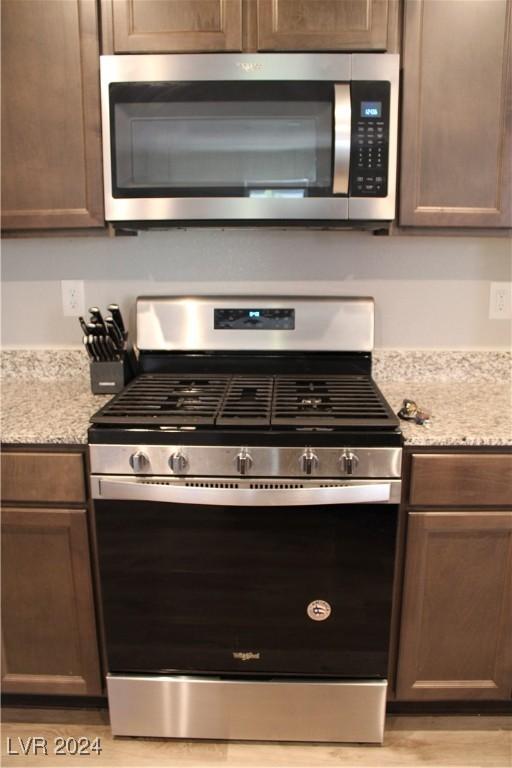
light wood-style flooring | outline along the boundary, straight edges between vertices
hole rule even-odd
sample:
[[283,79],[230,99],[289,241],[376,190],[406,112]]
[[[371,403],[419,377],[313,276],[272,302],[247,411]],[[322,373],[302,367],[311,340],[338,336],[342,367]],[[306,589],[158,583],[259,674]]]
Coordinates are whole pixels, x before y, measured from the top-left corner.
[[[3,713],[1,765],[22,768],[33,766],[47,768],[77,766],[100,768],[111,766],[128,767],[219,768],[311,768],[329,766],[342,766],[386,768],[391,766],[413,768],[417,766],[471,768],[475,767],[512,768],[512,716],[388,716],[384,746],[266,743],[216,742],[195,742],[134,738],[112,738],[105,710],[34,710],[23,708],[5,708]],[[56,756],[52,755],[54,739],[58,737],[100,737],[102,749],[100,756]],[[8,738],[13,752],[21,738],[26,745],[29,736],[42,736],[48,741],[48,756],[7,755]]]

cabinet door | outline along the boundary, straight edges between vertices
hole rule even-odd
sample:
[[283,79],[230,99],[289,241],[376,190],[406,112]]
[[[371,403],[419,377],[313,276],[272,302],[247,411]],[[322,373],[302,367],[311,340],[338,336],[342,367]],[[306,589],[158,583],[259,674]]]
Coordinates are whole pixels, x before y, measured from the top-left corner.
[[511,53],[511,0],[479,0],[431,2],[427,0],[406,0],[405,13],[401,183],[399,224],[417,226],[512,227],[512,176],[510,172],[512,144]]
[[21,229],[97,227],[104,225],[101,161],[99,87],[99,50],[96,3],[89,0],[2,0],[2,228]]
[[512,684],[512,512],[427,512],[409,513],[405,578],[398,665],[397,698],[401,700],[473,700],[510,698]]
[[242,50],[242,36],[241,0],[104,0],[104,15],[112,14],[113,38],[113,53],[212,51]]
[[100,695],[101,687],[85,510],[4,508],[2,512],[2,687],[5,693]]
[[388,0],[257,0],[257,34],[259,50],[332,50],[387,50]]

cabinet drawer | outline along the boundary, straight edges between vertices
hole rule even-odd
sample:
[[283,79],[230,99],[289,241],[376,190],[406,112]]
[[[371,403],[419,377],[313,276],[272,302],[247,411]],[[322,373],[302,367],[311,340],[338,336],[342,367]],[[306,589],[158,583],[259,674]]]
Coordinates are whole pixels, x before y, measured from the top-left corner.
[[82,453],[3,452],[1,456],[1,468],[2,482],[1,493],[3,502],[42,503],[54,502],[75,503],[83,503],[85,499],[85,480]]
[[512,506],[512,454],[498,454],[452,455],[442,454],[417,454],[412,457],[409,503],[414,506]]

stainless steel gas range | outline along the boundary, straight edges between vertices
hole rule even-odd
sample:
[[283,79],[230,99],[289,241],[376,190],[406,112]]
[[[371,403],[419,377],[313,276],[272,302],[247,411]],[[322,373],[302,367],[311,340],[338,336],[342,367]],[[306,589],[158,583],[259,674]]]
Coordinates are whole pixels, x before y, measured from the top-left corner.
[[113,734],[189,738],[381,742],[383,738],[396,529],[401,480],[402,440],[397,420],[371,377],[374,313],[372,299],[345,298],[243,297],[147,297],[137,302],[137,335],[141,374],[93,417],[89,433],[91,469],[108,663],[108,693]]

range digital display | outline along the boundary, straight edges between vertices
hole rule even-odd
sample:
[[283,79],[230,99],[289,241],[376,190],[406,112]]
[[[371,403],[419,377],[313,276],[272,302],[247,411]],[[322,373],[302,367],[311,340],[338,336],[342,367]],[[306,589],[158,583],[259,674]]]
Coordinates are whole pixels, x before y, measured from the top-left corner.
[[214,329],[219,330],[294,330],[295,326],[295,309],[288,309],[228,308],[230,309],[214,309]]
[[382,115],[382,101],[361,101],[361,117],[370,118],[380,118]]

